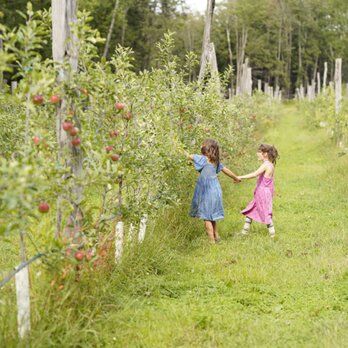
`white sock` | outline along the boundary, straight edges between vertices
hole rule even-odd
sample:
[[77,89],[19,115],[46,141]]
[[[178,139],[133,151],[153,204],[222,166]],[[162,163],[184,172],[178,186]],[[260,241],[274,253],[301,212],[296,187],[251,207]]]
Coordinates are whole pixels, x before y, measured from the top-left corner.
[[252,221],[253,220],[248,217],[246,217],[242,232],[242,234],[248,234],[248,232],[249,232]]
[[275,228],[272,220],[271,223],[267,225],[269,233],[272,238],[275,236]]

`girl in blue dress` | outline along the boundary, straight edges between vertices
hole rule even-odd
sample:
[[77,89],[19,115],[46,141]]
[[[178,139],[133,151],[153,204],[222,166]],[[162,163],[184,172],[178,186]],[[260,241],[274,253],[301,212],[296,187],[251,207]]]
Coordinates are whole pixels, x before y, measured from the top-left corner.
[[201,148],[202,155],[195,154],[193,155],[187,155],[189,159],[193,161],[195,169],[200,173],[199,177],[197,181],[191,205],[190,216],[204,220],[205,227],[208,237],[212,243],[219,242],[220,240],[217,230],[217,220],[224,219],[224,212],[222,198],[222,190],[217,175],[221,171],[225,174],[230,177],[236,182],[240,182],[240,179],[231,171],[220,163],[219,146],[215,140],[207,139],[204,142]]

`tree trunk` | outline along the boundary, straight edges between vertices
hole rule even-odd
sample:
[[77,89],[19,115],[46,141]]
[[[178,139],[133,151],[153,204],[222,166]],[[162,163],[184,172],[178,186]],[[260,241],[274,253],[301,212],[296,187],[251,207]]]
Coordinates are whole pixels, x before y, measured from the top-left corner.
[[236,29],[236,33],[237,51],[236,49],[237,57],[237,75],[236,90],[236,94],[241,94],[242,84],[243,65],[245,54],[245,50],[247,41],[248,33],[243,24],[241,36],[239,33],[238,29]]
[[128,8],[126,8],[125,11],[124,18],[122,26],[121,40],[121,44],[122,46],[124,45],[126,29],[127,27],[127,18]]
[[[229,61],[230,66],[233,68],[233,56],[231,44],[229,28],[227,26],[226,30],[227,40],[228,45]],[[231,86],[231,90],[230,95],[233,95],[233,74],[231,74],[231,80],[230,82]]]
[[210,45],[211,29],[214,10],[215,4],[215,0],[207,0],[207,5],[205,23],[204,31],[202,48],[202,52],[200,66],[200,70],[198,79],[200,82],[203,80],[206,68],[207,63],[209,60]]
[[114,8],[112,13],[112,17],[106,41],[104,50],[103,57],[107,57],[109,49],[111,39],[116,17],[117,11],[119,4],[119,0],[115,0]]

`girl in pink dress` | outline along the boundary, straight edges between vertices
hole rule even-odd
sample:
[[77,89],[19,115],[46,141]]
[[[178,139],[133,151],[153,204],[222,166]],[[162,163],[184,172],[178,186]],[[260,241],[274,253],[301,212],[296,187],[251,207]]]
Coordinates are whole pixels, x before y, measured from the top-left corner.
[[275,230],[272,218],[272,209],[274,189],[274,172],[276,161],[278,157],[278,152],[273,145],[261,144],[258,149],[257,156],[259,160],[263,162],[261,166],[254,172],[243,176],[237,177],[242,180],[245,179],[258,178],[256,187],[254,191],[254,198],[241,213],[246,216],[242,234],[245,235],[249,232],[251,224],[253,220],[267,225],[269,231],[270,237],[275,238]]

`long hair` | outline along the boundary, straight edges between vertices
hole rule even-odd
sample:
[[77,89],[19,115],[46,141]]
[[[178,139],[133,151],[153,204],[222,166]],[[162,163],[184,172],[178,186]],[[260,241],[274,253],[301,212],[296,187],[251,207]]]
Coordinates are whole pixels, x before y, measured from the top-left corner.
[[273,145],[265,144],[261,144],[258,149],[260,151],[263,153],[267,153],[268,155],[268,159],[274,164],[276,164],[276,162],[279,157],[278,151],[277,150]]
[[206,156],[207,156],[210,162],[214,164],[218,167],[220,162],[220,152],[218,143],[215,140],[211,139],[206,139],[203,143],[201,150],[201,153]]

